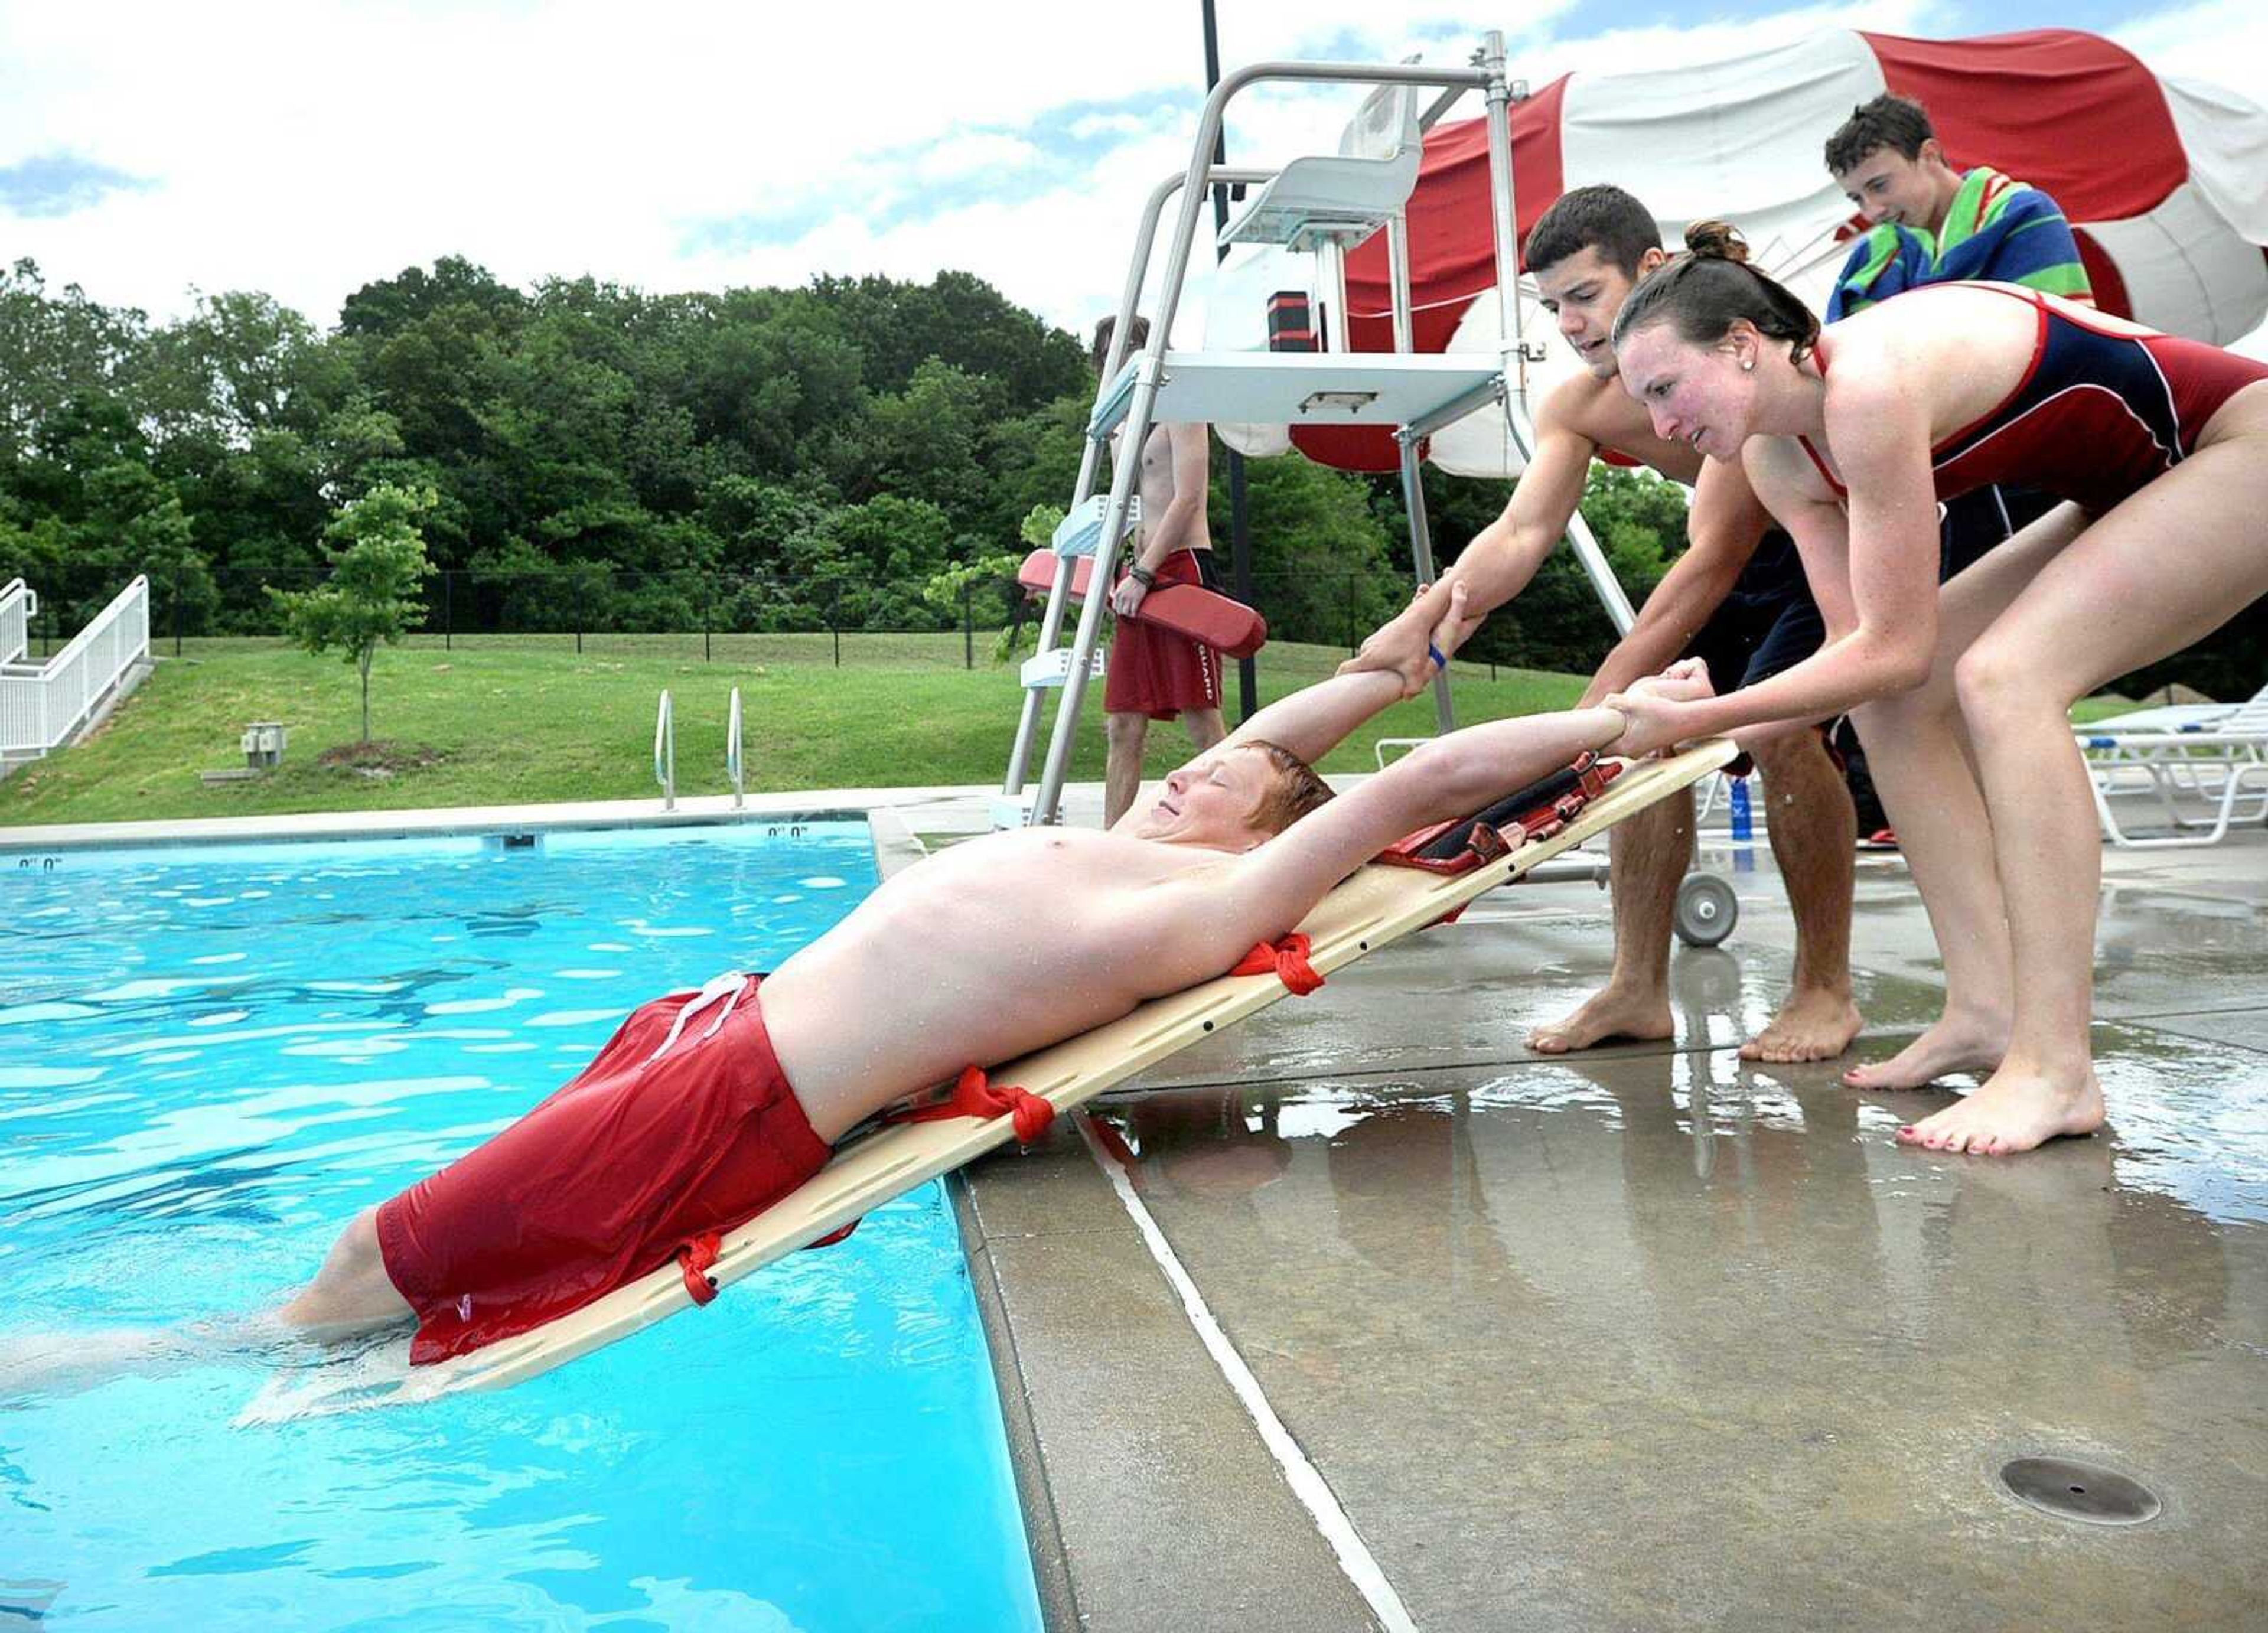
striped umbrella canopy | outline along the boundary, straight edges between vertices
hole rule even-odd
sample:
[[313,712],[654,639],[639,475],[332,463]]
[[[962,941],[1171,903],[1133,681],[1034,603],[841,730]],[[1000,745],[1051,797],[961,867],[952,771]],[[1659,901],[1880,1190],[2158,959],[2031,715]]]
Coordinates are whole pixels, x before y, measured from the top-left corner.
[[[1655,213],[1667,245],[1676,246],[1689,221],[1716,217],[1742,227],[1758,262],[1821,310],[1853,234],[1865,227],[1823,166],[1822,144],[1856,105],[1890,90],[1921,100],[1955,168],[1987,164],[2051,193],[2073,225],[2100,305],[2169,332],[2225,345],[2260,326],[2268,300],[2268,113],[2213,85],[2155,74],[2122,47],[2075,30],[2041,30],[1948,41],[1837,30],[1728,61],[1647,73],[1563,76],[1515,105],[1512,115],[1516,214],[1521,237],[1567,188],[1606,181],[1628,188]],[[1484,121],[1471,119],[1430,131],[1409,217],[1418,349],[1491,352],[1499,346]],[[1208,308],[1208,349],[1261,345],[1265,290],[1299,287],[1307,270],[1270,251],[1224,268]],[[1393,443],[1382,431],[1233,426],[1223,436],[1249,453],[1292,447],[1346,468],[1394,469]],[[1500,413],[1485,410],[1435,435],[1428,451],[1435,464],[1463,474],[1513,474],[1520,462]],[[1347,305],[1355,349],[1390,350],[1386,250],[1381,234],[1349,257]],[[1529,371],[1530,400],[1577,366],[1554,338],[1548,362]],[[1528,339],[1549,337],[1550,322],[1522,289]]]

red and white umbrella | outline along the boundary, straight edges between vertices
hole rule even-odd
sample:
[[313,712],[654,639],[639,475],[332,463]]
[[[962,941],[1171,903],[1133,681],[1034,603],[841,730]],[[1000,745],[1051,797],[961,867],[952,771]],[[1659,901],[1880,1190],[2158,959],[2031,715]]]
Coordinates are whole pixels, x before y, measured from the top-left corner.
[[[2051,193],[2073,224],[2100,305],[2165,330],[2224,345],[2260,325],[2268,302],[2268,114],[2240,96],[2202,82],[2156,75],[2122,47],[2083,32],[2043,30],[1975,39],[1936,41],[1839,30],[1729,61],[1648,73],[1565,76],[1539,89],[1513,109],[1515,199],[1521,238],[1566,188],[1606,181],[1628,188],[1657,214],[1666,244],[1675,248],[1690,219],[1723,217],[1742,228],[1760,263],[1821,308],[1859,222],[1822,165],[1823,141],[1859,104],[1888,90],[1921,99],[1955,167],[1988,164]],[[1484,120],[1441,125],[1428,134],[1419,181],[1408,206],[1418,349],[1491,352],[1498,347]],[[1232,428],[1228,439],[1252,453],[1299,445],[1313,457],[1358,468],[1393,469],[1392,442],[1381,431]],[[1260,322],[1248,291],[1299,285],[1305,269],[1281,262],[1226,271],[1208,312],[1208,347],[1249,345]],[[1390,350],[1385,244],[1381,234],[1348,259],[1350,335],[1357,350]],[[1466,474],[1511,474],[1519,464],[1499,415],[1483,412],[1434,436],[1429,451],[1436,464]],[[1553,339],[1550,361],[1530,371],[1531,394],[1574,369],[1572,357]],[[1522,308],[1531,340],[1550,333],[1530,293]]]

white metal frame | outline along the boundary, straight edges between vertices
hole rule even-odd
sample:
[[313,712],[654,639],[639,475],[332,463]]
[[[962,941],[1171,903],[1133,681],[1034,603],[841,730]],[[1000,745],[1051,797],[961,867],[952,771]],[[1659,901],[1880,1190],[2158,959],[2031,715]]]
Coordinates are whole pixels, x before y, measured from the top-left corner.
[[663,809],[667,812],[674,809],[674,730],[671,693],[666,688],[660,692],[654,737],[653,761],[655,776],[663,791]]
[[[1167,179],[1150,197],[1130,260],[1110,350],[1097,392],[1072,507],[1083,505],[1097,489],[1102,448],[1121,424],[1136,447],[1160,419],[1201,419],[1199,383],[1238,393],[1248,411],[1214,416],[1290,423],[1306,414],[1342,423],[1386,423],[1382,401],[1416,378],[1432,386],[1393,402],[1416,571],[1422,581],[1434,572],[1424,512],[1418,448],[1430,432],[1493,401],[1501,401],[1523,455],[1535,447],[1526,402],[1526,364],[1533,359],[1521,335],[1508,112],[1519,89],[1506,77],[1503,34],[1490,32],[1469,68],[1359,63],[1259,63],[1225,77],[1205,102],[1185,174]],[[1277,173],[1211,166],[1227,101],[1255,84],[1285,81],[1443,87],[1420,122],[1429,129],[1465,90],[1484,92],[1501,347],[1491,365],[1476,365],[1468,358],[1411,355],[1407,242],[1388,224],[1395,354],[1238,354],[1230,361],[1167,350],[1209,186],[1265,181]],[[1027,686],[999,806],[1040,824],[1056,820],[1107,595],[1088,596],[1078,621],[1037,791],[1026,805],[1024,793],[1043,690]],[[1126,342],[1167,201],[1178,189],[1182,195],[1149,337],[1142,354],[1128,365]],[[1629,629],[1632,614],[1602,555],[1580,520],[1570,539],[1619,631]],[[1119,460],[1110,485],[1102,536],[1116,541],[1136,485],[1138,460]],[[1057,573],[1038,633],[1042,658],[1060,641],[1071,574]],[[1440,729],[1454,725],[1445,677],[1435,685]],[[1099,558],[1098,583],[1108,583],[1112,556]]]
[[19,577],[0,587],[0,666],[19,664],[27,650],[31,623],[39,607],[36,595]]
[[[2220,842],[2234,822],[2268,820],[2268,688],[2246,703],[2226,710],[2201,729],[2132,730],[2115,721],[2073,728],[2082,753],[2087,756],[2091,792],[2103,835],[2115,848],[2135,850],[2205,847]],[[2154,795],[2168,831],[2154,835],[2132,834],[2113,811],[2113,798]],[[2176,802],[2186,799],[2204,804],[2204,814],[2192,814]]]
[[[0,660],[0,754],[11,758],[38,758],[67,743],[135,667],[149,658],[150,599],[147,578],[137,576],[61,651],[39,665]],[[0,595],[6,607],[36,607],[36,600],[15,580]],[[0,631],[11,628],[0,619]]]
[[736,686],[731,689],[728,713],[728,726],[726,753],[726,767],[728,776],[733,789],[733,805],[736,810],[744,808],[743,714],[740,689]]

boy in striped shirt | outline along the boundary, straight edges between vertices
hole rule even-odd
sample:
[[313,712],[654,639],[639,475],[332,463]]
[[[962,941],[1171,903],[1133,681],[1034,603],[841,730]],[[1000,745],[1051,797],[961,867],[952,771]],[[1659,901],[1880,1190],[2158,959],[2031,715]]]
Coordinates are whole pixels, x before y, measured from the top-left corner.
[[2092,293],[2073,234],[2054,199],[2042,190],[1983,165],[1961,173],[1951,167],[1920,103],[1889,93],[1859,107],[1825,144],[1826,167],[1872,226],[1855,244],[1830,298],[1826,319],[1830,323],[1911,287],[1950,281],[1990,280],[2018,284],[2090,305]]

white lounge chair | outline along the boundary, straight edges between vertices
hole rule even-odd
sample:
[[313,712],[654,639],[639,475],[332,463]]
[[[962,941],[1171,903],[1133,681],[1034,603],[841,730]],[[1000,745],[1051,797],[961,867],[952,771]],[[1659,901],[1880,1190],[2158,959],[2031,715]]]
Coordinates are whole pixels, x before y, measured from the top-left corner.
[[[2219,842],[2235,821],[2252,822],[2268,817],[2268,686],[2243,704],[2178,705],[2137,711],[2073,728],[2088,761],[2092,793],[2104,835],[2117,849],[2150,849],[2206,846]],[[2164,818],[2164,831],[2140,835],[2131,833],[2114,813],[2112,801],[2142,795],[2154,796]]]

